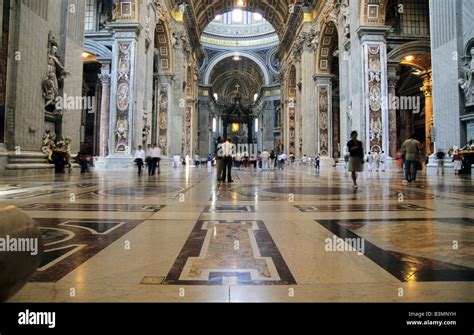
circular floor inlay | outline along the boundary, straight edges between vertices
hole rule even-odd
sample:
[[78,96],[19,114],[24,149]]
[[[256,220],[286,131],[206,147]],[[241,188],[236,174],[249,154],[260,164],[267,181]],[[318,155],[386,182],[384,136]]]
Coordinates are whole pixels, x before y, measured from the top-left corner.
[[286,187],[273,187],[261,189],[266,192],[285,194],[313,195],[332,195],[353,194],[354,192],[352,189],[335,187],[310,187],[290,186]]

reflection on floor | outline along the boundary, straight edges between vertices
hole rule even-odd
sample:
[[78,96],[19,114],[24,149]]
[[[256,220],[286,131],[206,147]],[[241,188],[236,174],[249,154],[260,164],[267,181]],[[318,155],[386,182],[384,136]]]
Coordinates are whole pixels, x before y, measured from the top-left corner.
[[133,172],[92,173],[84,177],[77,173],[46,177],[0,177],[0,202],[18,205],[38,221],[43,233],[45,252],[41,266],[30,282],[11,301],[408,301],[474,301],[474,183],[470,177],[446,176],[422,177],[417,185],[403,186],[400,172],[363,174],[359,190],[353,191],[348,173],[331,171],[315,174],[312,168],[297,166],[274,172],[250,170],[234,171],[234,184],[217,184],[214,171],[203,168],[164,169],[160,176],[138,178]]

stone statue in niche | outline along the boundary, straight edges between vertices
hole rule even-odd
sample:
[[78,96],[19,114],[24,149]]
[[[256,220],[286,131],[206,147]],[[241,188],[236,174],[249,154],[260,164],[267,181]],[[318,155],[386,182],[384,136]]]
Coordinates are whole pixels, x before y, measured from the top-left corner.
[[156,21],[163,21],[165,18],[165,9],[160,2],[161,1],[155,0],[154,2],[156,10],[155,9],[156,17]]
[[301,61],[301,55],[303,48],[303,44],[305,40],[303,36],[299,34],[295,41],[293,47],[293,55],[296,61]]
[[51,112],[62,112],[57,110],[57,100],[59,96],[59,92],[63,85],[64,79],[69,73],[61,62],[59,58],[58,51],[58,44],[54,35],[50,32],[48,39],[48,70],[46,76],[43,81],[42,86],[43,92],[43,96],[45,100],[45,110]]
[[348,0],[345,0],[347,1],[342,4],[341,5],[341,9],[340,9],[342,16],[343,14],[344,22],[343,30],[345,38],[349,38],[350,36],[350,12]]
[[307,48],[311,48],[316,51],[320,41],[320,31],[318,31],[313,28],[312,27],[308,33],[304,33],[305,43],[305,44]]
[[103,0],[100,2],[99,21],[99,30],[105,30],[107,26],[112,20],[114,7],[113,0]]
[[461,70],[461,79],[459,79],[459,84],[464,94],[465,98],[465,103],[469,106],[474,105],[474,47],[472,47],[470,51],[471,59],[470,63],[466,64]]
[[178,48],[176,47],[182,46],[182,48],[184,52],[189,54],[191,50],[186,34],[183,32],[178,31],[172,33],[172,37],[171,39],[173,47]]
[[328,15],[328,19],[333,22],[337,25],[338,21],[338,17],[340,10],[340,0],[328,0],[328,2],[327,7],[329,8]]

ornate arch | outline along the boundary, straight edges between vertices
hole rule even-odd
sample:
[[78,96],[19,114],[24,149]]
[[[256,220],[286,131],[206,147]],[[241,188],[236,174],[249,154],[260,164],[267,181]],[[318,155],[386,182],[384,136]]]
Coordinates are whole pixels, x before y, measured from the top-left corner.
[[386,13],[386,9],[388,4],[388,0],[361,0],[360,3],[359,15],[360,19],[360,25],[385,25]]
[[156,25],[155,32],[155,47],[157,51],[158,55],[158,63],[156,67],[159,74],[168,73],[172,72],[173,66],[172,61],[173,63],[171,40],[168,27],[165,21],[159,20]]
[[[235,56],[235,52],[231,51],[230,52],[226,52],[219,55],[219,56],[212,59],[207,68],[204,77],[204,85],[210,85],[210,78],[212,71],[217,64],[223,60]],[[239,56],[247,58],[254,62],[260,67],[261,71],[264,76],[264,85],[270,85],[270,76],[266,67],[263,61],[254,55],[250,53],[244,52],[239,52]]]
[[333,53],[337,49],[338,45],[338,33],[336,25],[333,21],[328,21],[324,24],[320,38],[320,42],[317,49],[316,60],[316,74],[330,74],[332,69],[332,65]]
[[102,44],[96,41],[88,39],[87,38],[84,42],[84,50],[89,53],[96,55],[97,59],[100,60],[111,60],[112,58],[112,51]]
[[[398,63],[402,63],[413,67],[422,71],[430,70],[431,66],[431,46],[429,41],[414,41],[403,44],[397,47],[387,54],[387,58],[388,62]],[[409,55],[415,56],[414,60],[409,62],[404,59],[404,58]]]

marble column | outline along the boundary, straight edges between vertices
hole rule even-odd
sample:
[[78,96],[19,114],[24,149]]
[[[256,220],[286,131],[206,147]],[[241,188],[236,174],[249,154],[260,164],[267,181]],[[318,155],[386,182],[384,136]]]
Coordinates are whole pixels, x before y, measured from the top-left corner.
[[111,83],[109,129],[109,153],[107,161],[107,167],[114,168],[130,168],[132,164],[132,159],[133,152],[140,143],[134,143],[135,132],[142,129],[135,129],[135,118],[137,114],[135,96],[137,57],[137,45],[140,26],[138,23],[115,23],[110,25],[114,32],[115,39],[113,49],[112,72]]
[[386,43],[384,35],[386,28],[376,30],[373,28],[363,28],[359,30],[363,56],[363,76],[364,108],[366,124],[365,141],[366,151],[379,152],[384,151],[389,153],[389,122],[388,103]]
[[102,87],[101,103],[100,118],[99,153],[100,157],[104,157],[108,156],[109,148],[108,149],[109,137],[109,124],[110,102],[110,74],[105,73],[98,76]]
[[[298,124],[301,128],[302,146],[302,150],[299,154],[304,155],[313,156],[318,152],[317,141],[318,118],[315,108],[315,101],[314,88],[313,73],[312,69],[314,68],[315,60],[314,48],[305,44],[301,56],[301,91],[299,105],[298,104],[301,117],[301,122]],[[297,147],[299,146],[297,142]]]
[[427,157],[433,153],[432,138],[432,133],[434,121],[433,111],[432,88],[432,76],[431,71],[428,71],[422,75],[423,82],[423,86],[420,88],[423,93],[425,98],[425,148]]
[[198,104],[198,113],[199,123],[198,130],[199,134],[198,139],[199,143],[198,154],[202,157],[206,156],[209,153],[214,153],[208,149],[213,147],[212,144],[213,140],[211,135],[212,129],[212,121],[213,117],[211,112],[210,103],[207,97],[199,97],[200,100]]
[[162,152],[163,155],[170,157],[173,156],[169,149],[168,141],[169,133],[169,115],[170,97],[171,83],[170,85],[171,78],[170,76],[162,75],[158,75],[158,79],[156,82],[156,87],[155,89],[157,93],[156,104],[158,129],[157,134],[158,139],[157,143]]
[[390,157],[395,157],[398,149],[397,146],[397,114],[396,103],[394,103],[396,98],[396,87],[400,78],[400,77],[396,75],[396,66],[399,65],[390,64],[388,67],[388,98],[389,134],[389,151],[388,153]]
[[297,146],[296,139],[296,103],[294,99],[290,99],[286,101],[285,107],[286,111],[285,115],[286,119],[285,136],[285,151],[288,151],[288,154],[296,154],[296,144]]
[[263,115],[260,119],[260,123],[259,128],[264,129],[260,131],[261,137],[261,143],[260,149],[264,149],[271,150],[275,145],[274,128],[275,130],[275,111],[273,101],[266,101]]
[[318,119],[316,123],[318,126],[316,130],[317,134],[317,138],[315,142],[317,143],[317,152],[323,157],[332,158],[333,152],[333,135],[332,96],[332,78],[335,76],[327,74],[329,75],[315,75],[314,80],[316,83],[316,114]]

